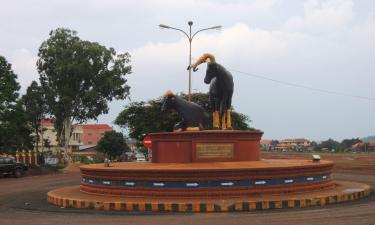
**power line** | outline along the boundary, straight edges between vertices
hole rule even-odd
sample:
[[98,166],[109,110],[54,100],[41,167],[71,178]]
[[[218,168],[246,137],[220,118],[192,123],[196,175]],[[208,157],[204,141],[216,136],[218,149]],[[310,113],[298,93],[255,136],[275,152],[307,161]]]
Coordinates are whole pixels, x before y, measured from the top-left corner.
[[245,75],[256,78],[274,82],[277,83],[285,85],[290,86],[301,88],[314,91],[321,92],[323,93],[336,95],[348,97],[362,99],[373,101],[375,101],[375,98],[371,97],[355,95],[347,94],[345,93],[328,90],[318,88],[302,85],[284,81],[278,80],[271,78],[263,76],[250,73],[244,72],[237,70],[232,69],[231,71],[232,71]]

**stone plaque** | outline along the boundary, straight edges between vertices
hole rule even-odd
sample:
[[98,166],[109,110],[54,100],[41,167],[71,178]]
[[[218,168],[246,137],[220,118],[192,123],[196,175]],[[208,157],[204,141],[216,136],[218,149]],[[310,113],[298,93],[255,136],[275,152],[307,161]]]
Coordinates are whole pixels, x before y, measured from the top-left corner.
[[233,158],[234,154],[234,144],[232,143],[197,143],[196,146],[196,158],[199,159],[220,158]]

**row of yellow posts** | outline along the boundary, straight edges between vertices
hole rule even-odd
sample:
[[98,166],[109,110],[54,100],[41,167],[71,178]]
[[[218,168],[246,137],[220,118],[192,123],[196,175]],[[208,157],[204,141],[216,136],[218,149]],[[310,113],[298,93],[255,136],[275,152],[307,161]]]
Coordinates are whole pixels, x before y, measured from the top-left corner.
[[25,163],[29,164],[38,165],[38,155],[37,151],[30,151],[32,150],[24,151],[26,150],[19,151],[17,150],[15,155],[17,163],[18,162]]

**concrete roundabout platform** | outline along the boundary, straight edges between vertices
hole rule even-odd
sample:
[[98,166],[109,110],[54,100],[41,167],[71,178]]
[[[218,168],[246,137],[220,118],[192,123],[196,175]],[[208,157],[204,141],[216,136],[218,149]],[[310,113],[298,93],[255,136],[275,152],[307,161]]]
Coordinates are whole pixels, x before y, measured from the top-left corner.
[[130,197],[90,194],[81,191],[79,186],[70,186],[53,190],[48,193],[48,202],[57,206],[69,208],[83,208],[101,210],[105,210],[147,212],[218,212],[247,211],[273,209],[294,208],[300,208],[325,205],[352,201],[363,198],[369,195],[371,190],[370,186],[365,184],[345,181],[336,181],[335,187],[330,189],[314,191],[303,193],[271,194],[255,194],[251,196],[238,198],[230,197],[224,197],[219,199],[205,198],[187,198],[137,197]]

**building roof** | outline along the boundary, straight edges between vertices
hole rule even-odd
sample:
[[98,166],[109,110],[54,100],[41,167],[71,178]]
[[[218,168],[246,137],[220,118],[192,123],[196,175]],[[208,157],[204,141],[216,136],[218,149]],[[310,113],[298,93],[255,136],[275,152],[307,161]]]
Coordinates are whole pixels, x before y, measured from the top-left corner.
[[79,147],[79,151],[83,151],[92,150],[97,146],[95,145],[82,145],[80,146]]
[[283,142],[307,142],[305,141],[309,142],[309,140],[304,138],[296,138],[294,139],[284,139],[280,141]]
[[272,142],[272,140],[270,140],[262,139],[260,142],[260,144],[266,145],[270,145]]
[[84,124],[82,125],[83,129],[112,129],[112,127],[107,124]]
[[[352,145],[352,148],[358,148],[364,146],[364,143],[363,142],[359,142],[357,143]],[[375,142],[366,142],[368,145],[368,147],[375,148]]]
[[41,122],[42,126],[53,126],[54,124],[54,120],[48,119],[42,119]]

